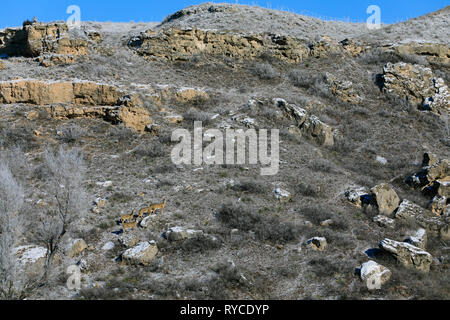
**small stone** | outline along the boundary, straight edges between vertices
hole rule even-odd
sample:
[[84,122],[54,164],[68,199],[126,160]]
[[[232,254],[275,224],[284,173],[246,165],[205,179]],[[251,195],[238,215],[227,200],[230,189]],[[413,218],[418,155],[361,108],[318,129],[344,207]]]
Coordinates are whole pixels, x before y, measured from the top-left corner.
[[307,244],[307,247],[315,251],[323,251],[325,250],[327,246],[327,242],[326,238],[322,237],[316,237],[309,239],[306,244]]
[[102,250],[107,251],[112,250],[115,246],[114,242],[110,241],[111,242],[107,242],[102,248]]
[[290,201],[292,196],[290,192],[286,190],[279,188],[277,188],[273,191],[275,196],[281,203],[285,203]]

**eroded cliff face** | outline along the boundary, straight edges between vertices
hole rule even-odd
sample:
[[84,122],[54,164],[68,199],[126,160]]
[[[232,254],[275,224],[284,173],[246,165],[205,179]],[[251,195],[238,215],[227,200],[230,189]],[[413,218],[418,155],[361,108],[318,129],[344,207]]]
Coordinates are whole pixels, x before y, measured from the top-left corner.
[[0,33],[0,53],[9,56],[37,57],[45,55],[58,55],[60,59],[50,59],[56,64],[60,61],[67,63],[72,63],[80,56],[86,56],[88,53],[88,44],[86,40],[82,39],[74,39],[70,37],[68,27],[65,23],[51,23],[47,24],[37,23],[34,23],[23,26],[23,28],[6,29]]
[[137,54],[141,55],[150,59],[156,59],[161,58],[171,61],[184,60],[193,55],[200,54],[205,54],[213,56],[224,56],[242,59],[250,59],[255,58],[265,53],[270,52],[276,57],[291,62],[298,62],[302,61],[304,57],[308,55],[310,50],[306,44],[295,38],[284,36],[268,35],[240,35],[210,31],[206,31],[195,29],[184,30],[176,29],[171,29],[158,32],[150,30],[130,40],[129,46],[136,50]]
[[77,81],[73,82],[63,81],[50,81],[28,80],[17,80],[13,81],[8,81],[0,82],[0,103],[7,104],[26,103],[38,105],[46,105],[60,103],[83,105],[104,105],[108,106],[117,105],[119,101],[125,94],[115,87],[110,85],[102,84],[86,81]]

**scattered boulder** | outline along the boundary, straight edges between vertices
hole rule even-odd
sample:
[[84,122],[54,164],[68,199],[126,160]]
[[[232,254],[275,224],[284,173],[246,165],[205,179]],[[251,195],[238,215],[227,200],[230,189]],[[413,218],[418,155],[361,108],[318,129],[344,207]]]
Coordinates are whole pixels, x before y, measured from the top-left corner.
[[433,199],[430,205],[431,211],[435,214],[439,216],[443,216],[447,211],[447,205],[449,201],[449,199],[448,198],[444,196],[436,195]]
[[66,254],[68,257],[73,258],[79,255],[88,247],[86,243],[83,239],[77,239],[70,241],[66,248]]
[[367,288],[370,290],[380,290],[383,285],[388,282],[392,274],[392,272],[387,268],[371,260],[363,264],[360,269],[360,276],[362,281],[366,282]]
[[327,242],[326,238],[322,237],[316,237],[309,239],[306,243],[307,247],[315,251],[323,251],[325,250],[327,246]]
[[379,243],[379,247],[387,252],[391,253],[400,263],[406,267],[412,267],[420,271],[429,272],[430,268],[433,258],[429,253],[420,248],[404,242],[400,242],[388,239],[384,239]]
[[390,218],[383,215],[378,215],[373,218],[373,221],[379,225],[380,227],[389,228],[394,228],[395,226],[395,220]]
[[396,219],[402,219],[406,220],[410,219],[414,219],[418,216],[424,216],[426,213],[426,209],[423,208],[418,205],[413,203],[406,199],[401,202],[401,203],[395,215]]
[[438,235],[441,229],[445,227],[448,224],[443,217],[439,217],[434,214],[430,211],[423,208],[413,203],[408,200],[403,200],[398,209],[395,215],[396,219],[401,220],[407,220],[414,221],[420,226],[425,229],[429,232]]
[[417,231],[414,235],[408,237],[404,242],[408,243],[412,245],[425,250],[426,249],[427,241],[427,234],[425,229],[422,228],[418,230]]
[[114,242],[111,241],[106,243],[105,244],[102,248],[103,251],[107,251],[112,250],[115,246]]
[[376,204],[380,213],[380,214],[388,216],[392,215],[397,208],[398,208],[400,203],[400,199],[394,189],[390,185],[386,184],[381,184],[371,189],[371,196],[373,200]]
[[153,224],[155,220],[158,216],[156,215],[150,215],[146,217],[140,222],[140,226],[143,228],[150,228]]
[[4,62],[0,61],[0,70],[1,70],[5,69],[5,65]]
[[273,192],[275,196],[281,203],[285,203],[290,201],[292,197],[292,194],[288,191],[281,188],[275,188]]
[[132,248],[125,251],[122,256],[123,261],[129,264],[136,265],[143,265],[145,266],[151,263],[155,258],[158,253],[157,245],[155,241],[151,241],[149,242],[142,242]]
[[297,106],[293,104],[288,104],[284,99],[278,98],[276,98],[272,100],[272,102],[275,106],[281,109],[287,116],[289,118],[292,120],[296,121],[297,126],[300,127],[303,125],[307,118],[308,114],[306,110]]
[[301,127],[301,130],[307,135],[317,142],[318,144],[326,146],[334,146],[334,140],[333,131],[332,127],[319,120],[319,118],[315,116],[310,116],[304,123]]
[[363,207],[361,206],[370,204],[370,197],[369,193],[365,188],[361,187],[362,188],[356,188],[345,191],[345,193],[344,194],[347,200],[358,207]]
[[186,229],[182,227],[173,227],[168,230],[165,234],[166,239],[170,241],[179,241],[187,239],[190,239],[203,234],[203,230],[196,230]]
[[123,233],[118,240],[119,243],[124,246],[128,248],[130,248],[134,246],[138,243],[139,243],[139,239],[134,235],[131,233]]
[[334,223],[335,222],[331,219],[329,219],[322,221],[320,224],[321,226],[328,227],[333,225]]

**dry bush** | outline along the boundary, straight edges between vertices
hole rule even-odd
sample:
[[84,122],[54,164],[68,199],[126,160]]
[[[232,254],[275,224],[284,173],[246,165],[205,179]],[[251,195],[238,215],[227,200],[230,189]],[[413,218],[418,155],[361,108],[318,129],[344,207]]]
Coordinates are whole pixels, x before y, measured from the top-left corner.
[[249,70],[253,75],[258,77],[263,80],[271,80],[279,76],[279,75],[275,68],[271,65],[267,63],[252,63],[250,66]]
[[240,192],[243,192],[255,194],[263,194],[267,192],[267,187],[265,186],[267,185],[262,182],[255,181],[251,180],[242,180],[231,186],[232,190]]
[[23,233],[22,229],[23,225],[22,217],[19,211],[23,205],[25,196],[23,187],[16,180],[8,166],[4,163],[0,163],[0,299],[22,299],[25,292],[26,286],[26,276],[20,272],[17,260],[13,250],[19,245],[19,240]]
[[61,135],[57,138],[60,140],[66,143],[73,143],[79,140],[79,139],[87,134],[86,130],[77,125],[74,124],[64,128],[61,131]]
[[290,223],[282,222],[277,217],[268,217],[253,213],[246,207],[242,205],[224,204],[220,209],[217,215],[218,220],[229,228],[235,228],[244,231],[253,231],[258,239],[262,241],[269,241],[279,243],[292,241],[296,239],[299,232],[299,228]]
[[148,143],[143,143],[136,148],[134,149],[133,154],[140,157],[147,157],[151,158],[160,157],[167,155],[167,153],[163,145],[157,141],[156,142]]

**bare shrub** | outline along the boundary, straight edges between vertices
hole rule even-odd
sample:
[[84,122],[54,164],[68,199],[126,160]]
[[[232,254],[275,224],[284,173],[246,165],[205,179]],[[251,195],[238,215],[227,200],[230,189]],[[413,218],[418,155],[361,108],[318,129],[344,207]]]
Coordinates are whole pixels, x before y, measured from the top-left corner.
[[235,191],[242,192],[257,194],[264,194],[267,190],[266,186],[261,182],[254,181],[250,180],[242,180],[237,183],[230,188]]
[[302,88],[307,89],[310,94],[327,98],[334,98],[329,88],[326,78],[325,74],[312,74],[308,71],[299,69],[296,69],[291,71],[288,75],[289,80],[296,86]]
[[18,263],[13,250],[18,246],[20,236],[22,235],[22,227],[23,225],[19,211],[23,205],[24,199],[24,189],[16,180],[8,166],[4,163],[0,163],[0,299],[19,299],[23,297],[26,285],[18,267]]
[[314,198],[319,196],[320,195],[320,191],[318,190],[319,189],[308,184],[302,183],[298,183],[295,187],[295,192],[298,194],[309,197],[313,197]]
[[0,125],[0,147],[7,148],[20,147],[24,150],[29,150],[35,148],[38,144],[35,138],[33,131],[30,127],[13,127],[9,126],[3,127],[5,126]]
[[273,66],[267,63],[255,63],[251,64],[249,69],[252,74],[258,77],[263,80],[270,80],[275,78],[279,75],[278,73]]
[[58,139],[66,143],[73,143],[75,142],[82,137],[86,135],[86,130],[77,125],[71,125],[61,130],[61,134]]
[[313,82],[313,78],[311,76],[307,71],[299,69],[296,69],[291,71],[288,75],[288,77],[293,84],[298,87],[307,88],[309,88]]
[[236,228],[245,231],[254,231],[257,238],[262,241],[283,242],[287,242],[295,240],[297,236],[298,228],[290,223],[285,223],[280,221],[279,218],[273,217],[267,217],[255,214],[251,212],[242,205],[224,204],[218,212],[217,217],[220,222],[231,228]]
[[149,158],[161,157],[165,156],[167,154],[162,144],[158,142],[153,142],[155,143],[149,143],[151,144],[144,143],[138,146],[133,152],[136,156],[143,157],[151,157]]
[[196,121],[200,121],[204,124],[202,125],[207,125],[211,123],[211,119],[212,115],[208,113],[202,111],[198,111],[194,109],[190,109],[190,110],[184,113],[183,115],[184,121],[189,122],[187,123],[192,123]]
[[134,140],[136,136],[136,132],[135,134],[130,128],[124,126],[118,125],[120,126],[112,126],[110,131],[109,133],[109,137],[120,142],[129,142]]

